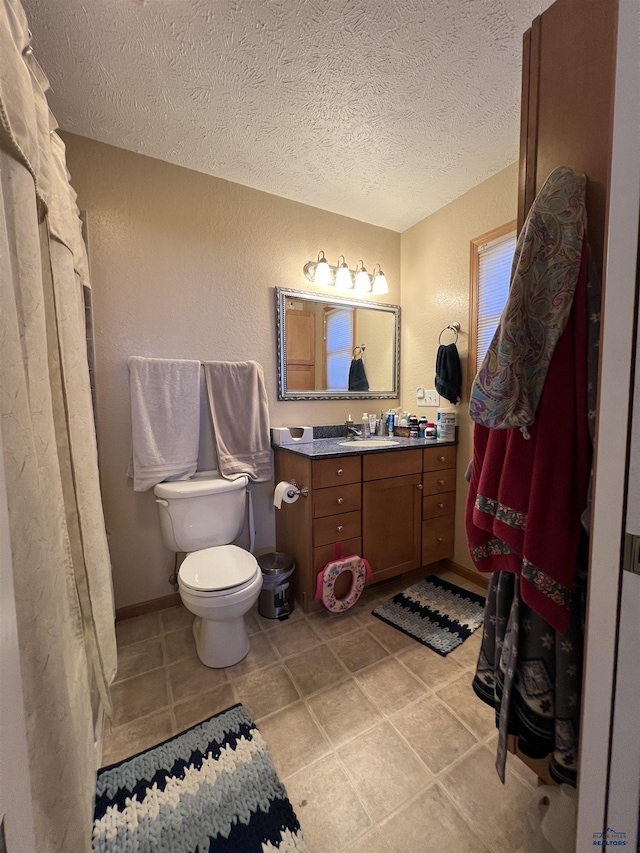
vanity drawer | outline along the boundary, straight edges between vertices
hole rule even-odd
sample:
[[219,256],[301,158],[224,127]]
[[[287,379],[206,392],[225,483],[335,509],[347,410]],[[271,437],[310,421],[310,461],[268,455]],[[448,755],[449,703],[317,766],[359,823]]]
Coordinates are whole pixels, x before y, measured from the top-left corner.
[[433,447],[425,448],[423,452],[423,471],[435,471],[443,469],[454,468],[456,464],[457,446],[445,446],[443,447]]
[[361,479],[361,458],[360,455],[322,460],[314,460],[312,466],[313,488],[323,488],[352,483],[359,483]]
[[[317,578],[317,574],[325,567],[327,563],[337,559],[335,542],[330,544],[313,548],[313,566],[314,578]],[[360,536],[349,540],[340,540],[342,547],[342,553],[344,557],[362,554],[362,540]]]
[[343,513],[321,518],[314,519],[313,524],[313,543],[315,547],[358,537],[361,535],[361,511],[355,511],[353,512]]
[[353,483],[313,491],[313,513],[316,518],[328,516],[338,513],[344,513],[361,509],[361,483]]
[[423,498],[423,509],[422,516],[423,520],[447,515],[454,514],[455,510],[455,492],[449,492],[447,493],[432,495],[428,495]]
[[366,481],[382,479],[418,473],[422,472],[422,452],[419,448],[410,450],[394,451],[383,453],[364,454],[363,459],[363,480]]
[[454,515],[449,515],[443,517],[426,520],[422,522],[422,564],[425,565],[443,559],[452,557],[454,549]]
[[423,487],[425,495],[433,495],[446,492],[455,491],[456,485],[456,468],[439,471],[427,472],[423,474]]

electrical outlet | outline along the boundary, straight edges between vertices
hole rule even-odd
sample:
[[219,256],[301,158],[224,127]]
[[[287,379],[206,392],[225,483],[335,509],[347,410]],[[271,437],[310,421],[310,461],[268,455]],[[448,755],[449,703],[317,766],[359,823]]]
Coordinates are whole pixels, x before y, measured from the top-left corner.
[[437,391],[429,389],[424,389],[423,395],[417,398],[417,405],[421,407],[425,406],[434,407],[439,406],[439,396]]

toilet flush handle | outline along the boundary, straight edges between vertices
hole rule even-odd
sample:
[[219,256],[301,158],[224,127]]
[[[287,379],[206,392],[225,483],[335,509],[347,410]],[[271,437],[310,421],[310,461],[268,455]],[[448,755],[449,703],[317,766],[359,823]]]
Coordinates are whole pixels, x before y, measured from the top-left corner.
[[163,506],[167,507],[169,506],[169,502],[163,499],[160,499],[156,498],[155,502]]

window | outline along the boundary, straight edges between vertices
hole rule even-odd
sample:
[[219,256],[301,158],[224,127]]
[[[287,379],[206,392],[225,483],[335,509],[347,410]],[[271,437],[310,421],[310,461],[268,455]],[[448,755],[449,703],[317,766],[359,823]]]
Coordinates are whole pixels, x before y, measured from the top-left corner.
[[511,269],[516,243],[516,223],[514,221],[471,241],[470,302],[468,369],[468,378],[469,390],[498,325],[507,297],[509,289]]
[[328,309],[325,315],[325,330],[326,340],[325,359],[326,381],[325,386],[328,391],[346,391],[348,387],[349,370],[352,356],[354,333],[354,311],[350,308]]

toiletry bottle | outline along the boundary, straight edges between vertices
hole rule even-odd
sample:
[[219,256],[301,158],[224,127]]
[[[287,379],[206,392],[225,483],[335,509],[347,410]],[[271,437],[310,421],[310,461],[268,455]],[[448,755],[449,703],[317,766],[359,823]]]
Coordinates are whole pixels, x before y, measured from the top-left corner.
[[377,420],[375,414],[369,414],[369,433],[372,437],[376,435],[376,424]]
[[419,430],[418,425],[418,418],[412,414],[409,418],[409,430],[410,428],[409,437],[412,438],[418,438],[418,434]]
[[361,421],[361,438],[365,439],[369,432],[369,413],[363,413]]
[[390,409],[387,416],[388,433],[389,437],[394,435],[394,414]]
[[427,420],[426,416],[423,415],[419,417],[418,423],[419,433],[418,438],[425,438],[425,432],[426,428]]
[[349,414],[347,419],[345,423],[346,431],[346,438],[352,438],[353,436],[352,430],[354,425],[351,414]]

